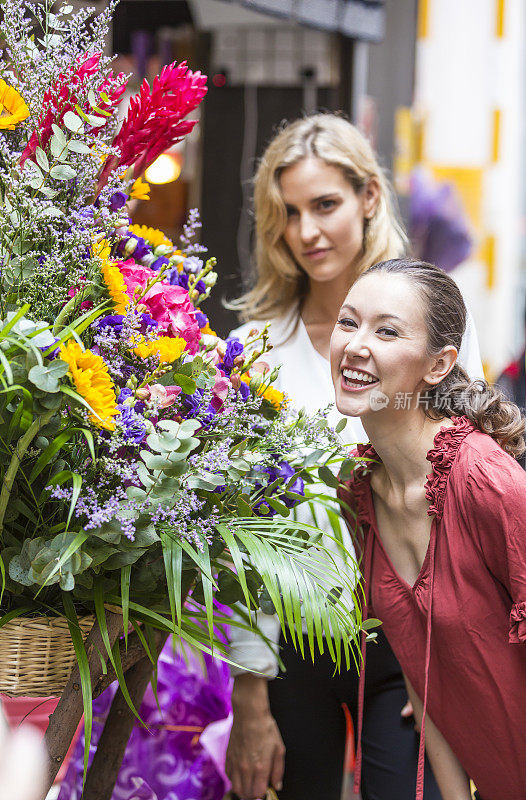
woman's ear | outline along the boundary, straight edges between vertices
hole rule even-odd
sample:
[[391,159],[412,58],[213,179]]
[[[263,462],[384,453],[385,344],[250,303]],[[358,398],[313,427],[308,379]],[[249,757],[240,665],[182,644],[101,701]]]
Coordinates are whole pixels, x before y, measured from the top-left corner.
[[371,219],[375,214],[380,198],[381,190],[378,178],[372,177],[364,187],[362,191],[362,198],[364,218],[367,219]]
[[423,380],[431,386],[435,386],[441,382],[452,370],[458,358],[458,350],[453,346],[445,346],[437,356],[433,357],[433,365],[429,371],[423,376]]

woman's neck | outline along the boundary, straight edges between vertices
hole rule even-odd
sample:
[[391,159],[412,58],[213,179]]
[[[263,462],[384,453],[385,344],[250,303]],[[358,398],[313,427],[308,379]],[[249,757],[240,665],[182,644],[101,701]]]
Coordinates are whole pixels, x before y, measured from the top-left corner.
[[306,326],[313,325],[334,325],[340,308],[344,301],[355,278],[345,273],[334,280],[321,282],[310,281],[308,292],[301,306],[301,315]]
[[372,412],[361,418],[363,424],[371,443],[381,459],[383,478],[389,487],[403,496],[406,490],[416,484],[423,484],[430,469],[427,454],[434,444],[434,438],[441,428],[453,425],[450,419],[446,418],[438,421],[426,417],[421,409],[406,411],[392,409],[389,413]]

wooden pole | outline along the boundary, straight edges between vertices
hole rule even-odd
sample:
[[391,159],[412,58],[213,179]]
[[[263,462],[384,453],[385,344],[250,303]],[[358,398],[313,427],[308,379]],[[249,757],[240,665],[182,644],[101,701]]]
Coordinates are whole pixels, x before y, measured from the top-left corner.
[[[49,791],[68,750],[83,713],[83,703],[79,668],[75,666],[54,712],[50,717],[50,721],[45,736],[49,759],[49,772],[48,783],[44,797]],[[96,620],[84,644],[88,658],[92,687],[99,681],[104,669],[103,663],[106,651],[98,624]],[[106,621],[111,647],[114,644],[122,628],[122,615],[106,611]]]
[[[114,698],[87,775],[83,796],[83,800],[110,800],[118,775],[128,741],[136,719],[119,687]],[[153,672],[153,665],[146,655],[132,665],[125,674],[126,685],[133,703],[138,710]],[[157,640],[157,656],[161,651],[168,637],[169,633],[162,633]]]

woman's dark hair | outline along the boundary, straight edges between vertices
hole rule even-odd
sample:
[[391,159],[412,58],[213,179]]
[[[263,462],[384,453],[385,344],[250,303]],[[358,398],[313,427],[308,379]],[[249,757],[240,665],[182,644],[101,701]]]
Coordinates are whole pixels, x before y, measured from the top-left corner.
[[[433,419],[456,416],[466,416],[479,430],[492,436],[507,453],[518,459],[525,451],[525,420],[518,406],[505,398],[501,390],[482,380],[472,381],[457,362],[451,371],[442,381],[427,391],[423,408],[427,416]],[[416,286],[424,302],[429,355],[436,355],[446,346],[454,346],[459,352],[466,326],[467,310],[461,293],[455,281],[442,270],[431,264],[410,257],[379,262],[367,270],[362,277],[374,272],[403,275]]]

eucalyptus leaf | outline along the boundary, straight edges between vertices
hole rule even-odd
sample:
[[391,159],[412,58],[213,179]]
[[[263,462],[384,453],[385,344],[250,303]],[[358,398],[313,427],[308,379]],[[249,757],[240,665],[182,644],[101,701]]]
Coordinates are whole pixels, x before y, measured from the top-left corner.
[[53,393],[59,392],[60,388],[60,384],[59,379],[67,374],[70,366],[59,358],[47,365],[37,365],[30,370],[28,376],[29,380],[36,386],[43,391]]
[[179,386],[185,394],[191,395],[196,391],[197,387],[196,381],[193,379],[180,373],[175,373],[171,375],[171,381],[172,385]]
[[65,150],[66,150],[67,144],[66,138],[62,131],[60,131],[61,136],[60,137],[56,134],[51,138],[50,143],[50,147],[52,155],[55,159],[59,159]]
[[65,114],[63,119],[64,123],[68,129],[74,133],[81,133],[84,129],[84,124],[82,119],[76,114],[70,110]]
[[48,217],[59,218],[64,216],[64,212],[60,209],[56,207],[52,206],[47,208],[43,212],[43,216]]
[[92,153],[91,149],[83,142],[78,140],[72,139],[68,144],[68,150],[76,153],[88,155]]
[[38,164],[41,169],[45,172],[49,172],[49,162],[47,157],[43,149],[37,146],[35,152],[35,156]]
[[50,171],[50,176],[55,179],[60,180],[69,180],[76,177],[77,173],[72,167],[66,164],[56,164]]
[[101,118],[101,117],[89,114],[87,116],[87,120],[89,124],[93,127],[101,127],[105,125],[107,121],[105,118]]

